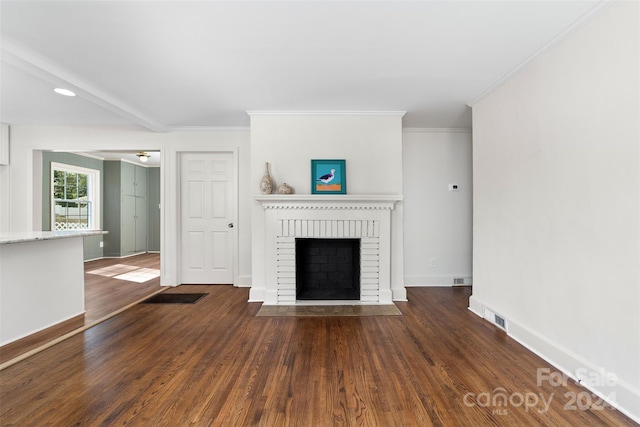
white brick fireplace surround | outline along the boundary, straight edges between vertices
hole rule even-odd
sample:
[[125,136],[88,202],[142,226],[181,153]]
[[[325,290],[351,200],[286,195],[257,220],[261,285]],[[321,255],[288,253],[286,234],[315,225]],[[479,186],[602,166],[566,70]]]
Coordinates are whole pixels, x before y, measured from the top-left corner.
[[295,238],[359,238],[361,245],[360,304],[392,304],[391,275],[391,213],[396,202],[403,200],[401,195],[365,195],[361,196],[343,195],[268,195],[254,198],[265,208],[265,228],[266,286],[263,303],[268,305],[285,304],[296,304]]

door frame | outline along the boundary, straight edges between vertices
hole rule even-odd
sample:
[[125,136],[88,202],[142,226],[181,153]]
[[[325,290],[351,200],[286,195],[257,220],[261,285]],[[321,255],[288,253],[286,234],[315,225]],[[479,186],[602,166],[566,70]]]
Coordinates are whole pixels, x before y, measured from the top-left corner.
[[232,187],[231,203],[235,209],[232,218],[234,226],[231,233],[231,240],[233,247],[232,271],[233,281],[232,285],[238,288],[239,262],[239,240],[238,236],[239,200],[238,196],[239,188],[239,159],[237,147],[231,147],[212,150],[187,150],[177,151],[175,160],[176,174],[176,216],[177,220],[176,224],[177,234],[177,268],[176,272],[177,286],[182,283],[182,236],[182,216],[180,206],[182,198],[181,190],[182,178],[182,157],[186,154],[201,154],[205,155],[214,154],[231,154],[232,158],[232,165],[234,169],[232,173],[234,182]]

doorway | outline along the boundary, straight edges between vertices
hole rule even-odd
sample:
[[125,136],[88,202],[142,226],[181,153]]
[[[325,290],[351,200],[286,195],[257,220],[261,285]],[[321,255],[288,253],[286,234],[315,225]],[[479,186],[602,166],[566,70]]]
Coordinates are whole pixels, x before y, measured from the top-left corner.
[[235,231],[236,213],[236,186],[234,152],[207,153],[181,153],[180,158],[180,272],[181,284],[234,284],[236,235]]

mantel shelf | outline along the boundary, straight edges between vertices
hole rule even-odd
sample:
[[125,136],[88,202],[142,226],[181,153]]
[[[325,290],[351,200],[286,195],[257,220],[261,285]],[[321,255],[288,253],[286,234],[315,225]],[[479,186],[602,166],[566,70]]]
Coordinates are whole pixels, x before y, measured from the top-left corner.
[[370,201],[374,202],[379,201],[399,201],[403,200],[403,195],[336,195],[314,194],[270,194],[266,195],[255,196],[254,199],[258,201]]
[[273,194],[269,195],[254,196],[254,200],[262,204],[264,208],[272,208],[289,209],[294,208],[323,209],[332,208],[341,209],[348,208],[371,209],[380,208],[393,209],[396,202],[404,200],[402,195],[328,195],[294,194],[290,195]]

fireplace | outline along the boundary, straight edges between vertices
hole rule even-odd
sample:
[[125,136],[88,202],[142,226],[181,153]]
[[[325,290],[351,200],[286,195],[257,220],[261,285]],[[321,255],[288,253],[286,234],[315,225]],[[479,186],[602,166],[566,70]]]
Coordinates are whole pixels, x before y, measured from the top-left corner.
[[[359,304],[391,304],[393,295],[391,285],[391,211],[402,196],[334,195],[268,195],[255,197],[264,209],[264,262],[259,258],[254,259],[254,267],[264,275],[256,274],[250,295],[250,300],[263,301],[265,305],[306,303],[310,300],[332,304],[332,300],[349,300]],[[319,283],[314,283],[308,296],[298,294],[297,277],[301,268],[298,264],[299,245],[334,243],[340,240],[357,242],[358,254],[350,256],[359,263],[357,269],[359,274],[352,272],[349,287],[354,286],[347,296],[317,296],[317,290],[321,287]],[[345,266],[328,267],[322,263],[309,269],[346,270]],[[332,284],[334,288],[347,288],[345,280],[338,285]],[[399,292],[401,300],[405,294]],[[303,268],[302,274],[307,275]]]
[[360,239],[353,239],[295,238],[296,300],[360,300]]

